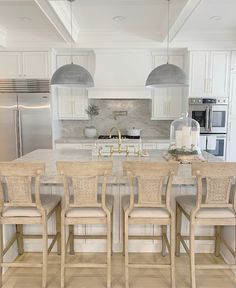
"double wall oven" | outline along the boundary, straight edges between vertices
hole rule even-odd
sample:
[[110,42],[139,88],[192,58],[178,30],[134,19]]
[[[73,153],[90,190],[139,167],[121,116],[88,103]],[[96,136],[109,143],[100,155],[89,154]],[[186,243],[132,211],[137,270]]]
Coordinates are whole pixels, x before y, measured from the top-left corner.
[[228,109],[228,98],[189,98],[189,116],[199,122],[200,126],[200,134],[201,132],[200,141],[200,148],[207,151],[212,154],[225,160],[226,142],[227,125]]

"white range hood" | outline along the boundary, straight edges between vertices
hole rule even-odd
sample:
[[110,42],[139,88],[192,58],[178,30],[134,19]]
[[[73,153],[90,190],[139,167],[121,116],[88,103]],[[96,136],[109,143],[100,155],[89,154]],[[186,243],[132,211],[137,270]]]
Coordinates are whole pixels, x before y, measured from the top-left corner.
[[88,97],[98,99],[151,99],[151,90],[145,87],[145,81],[152,68],[151,63],[151,53],[143,50],[95,50],[96,59],[94,79],[95,87],[88,89]]

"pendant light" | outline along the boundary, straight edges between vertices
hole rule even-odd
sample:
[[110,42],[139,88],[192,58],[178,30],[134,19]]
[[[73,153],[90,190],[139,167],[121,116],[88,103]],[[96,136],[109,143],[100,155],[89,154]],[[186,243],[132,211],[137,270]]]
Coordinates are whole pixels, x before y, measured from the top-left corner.
[[158,88],[163,87],[179,87],[188,86],[186,76],[183,70],[179,67],[175,65],[171,64],[169,64],[169,57],[170,33],[169,24],[170,26],[169,19],[169,10],[170,0],[166,0],[168,1],[168,28],[167,49],[167,64],[161,65],[152,70],[148,77],[146,81],[146,87]]
[[[90,73],[83,67],[79,65],[73,63],[72,50],[72,40],[71,43],[71,64],[68,64],[64,65],[55,71],[52,77],[51,81],[51,85],[58,87],[92,87],[94,86],[94,82],[92,77]],[[66,0],[71,3],[70,4],[71,24],[71,38],[72,36],[72,6],[72,2],[76,0]]]

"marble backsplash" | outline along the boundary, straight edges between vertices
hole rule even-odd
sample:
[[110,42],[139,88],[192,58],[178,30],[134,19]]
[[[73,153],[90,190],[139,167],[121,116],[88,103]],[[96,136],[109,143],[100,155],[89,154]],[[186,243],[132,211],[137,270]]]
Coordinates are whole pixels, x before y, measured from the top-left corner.
[[[171,121],[159,121],[151,120],[151,100],[122,100],[90,100],[88,104],[94,104],[98,106],[100,110],[99,115],[90,120],[86,121],[75,121],[63,120],[58,122],[59,133],[60,137],[84,137],[83,131],[86,126],[95,126],[97,129],[99,135],[104,134],[108,134],[111,127],[116,126],[121,130],[122,134],[126,134],[126,128],[130,128],[134,127],[137,128],[142,129],[141,135],[142,137],[165,138],[169,138],[169,133],[170,125]],[[115,120],[114,113],[116,111],[127,111],[127,116],[118,116]]]

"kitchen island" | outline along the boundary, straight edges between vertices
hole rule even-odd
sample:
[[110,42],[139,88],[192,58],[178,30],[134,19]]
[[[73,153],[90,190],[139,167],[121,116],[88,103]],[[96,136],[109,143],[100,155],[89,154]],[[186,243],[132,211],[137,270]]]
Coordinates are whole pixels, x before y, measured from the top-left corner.
[[[165,162],[163,155],[167,152],[163,150],[157,150],[149,151],[149,157],[136,157],[134,156],[126,158],[125,156],[103,157],[93,156],[91,151],[87,150],[43,150],[36,150],[16,160],[17,162],[28,161],[43,161],[46,165],[46,169],[45,176],[42,177],[41,193],[64,195],[63,194],[62,178],[56,174],[56,161],[97,161],[101,160],[109,161],[113,161],[113,170],[112,175],[108,177],[107,193],[114,196],[113,244],[113,252],[122,252],[122,210],[121,199],[123,195],[128,195],[129,191],[127,183],[127,178],[123,175],[122,162],[126,160],[135,161]],[[175,209],[175,197],[181,195],[196,193],[195,186],[195,178],[191,176],[191,165],[185,164],[179,166],[178,173],[174,178],[172,193],[172,205]],[[78,251],[92,251],[100,252],[105,250],[105,240],[94,241],[90,240],[77,240],[74,248]],[[161,246],[159,241],[135,241],[131,246],[131,251],[149,252],[160,251]],[[154,235],[160,232],[159,227],[152,225],[132,226],[129,233],[140,233],[143,235]],[[84,234],[94,234],[103,232],[104,227],[97,225],[76,226],[75,233]],[[197,241],[196,251],[207,252],[213,251],[214,247],[212,241]],[[40,250],[40,241],[25,239],[25,250],[31,250],[36,251]],[[214,231],[213,227],[199,227],[197,233],[201,234],[202,232],[206,235],[212,235]],[[204,152],[204,156],[208,162],[219,161],[216,157]],[[25,228],[28,233],[37,233],[38,228],[29,226]],[[55,228],[54,220],[49,223],[49,231],[54,232]],[[187,234],[188,228],[187,221],[184,220],[183,229]]]

